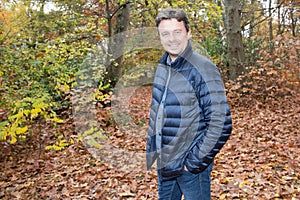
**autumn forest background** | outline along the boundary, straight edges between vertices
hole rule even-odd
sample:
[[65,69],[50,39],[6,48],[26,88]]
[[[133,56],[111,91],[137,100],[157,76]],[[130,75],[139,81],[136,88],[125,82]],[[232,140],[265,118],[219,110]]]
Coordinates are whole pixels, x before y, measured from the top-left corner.
[[71,0],[1,0],[0,5],[0,180],[0,199],[157,199],[157,184],[155,168],[147,172],[144,165],[145,143],[151,96],[151,85],[157,61],[163,52],[158,40],[154,20],[160,9],[168,7],[181,7],[188,13],[191,24],[193,45],[196,50],[212,59],[222,73],[233,120],[233,134],[217,157],[212,175],[212,199],[300,199],[300,96],[299,92],[300,70],[300,0],[192,0],[188,1],[158,0]]

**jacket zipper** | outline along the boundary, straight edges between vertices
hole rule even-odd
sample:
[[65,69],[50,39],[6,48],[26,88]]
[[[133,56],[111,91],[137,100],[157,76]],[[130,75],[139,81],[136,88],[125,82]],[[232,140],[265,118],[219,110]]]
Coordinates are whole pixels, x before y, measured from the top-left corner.
[[167,66],[168,68],[168,75],[165,86],[164,92],[160,103],[159,106],[156,118],[155,131],[156,129],[156,146],[157,152],[160,158],[161,153],[162,141],[162,132],[161,132],[163,127],[164,115],[163,117],[164,113],[165,100],[167,95],[167,91],[171,76],[171,66]]

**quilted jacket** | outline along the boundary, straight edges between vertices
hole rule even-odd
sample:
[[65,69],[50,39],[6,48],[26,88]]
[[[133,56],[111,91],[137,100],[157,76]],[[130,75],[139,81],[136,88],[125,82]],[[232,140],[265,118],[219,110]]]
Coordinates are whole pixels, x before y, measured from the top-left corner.
[[226,97],[222,80],[219,72],[216,66],[207,58],[195,52],[190,43],[182,54],[172,63],[168,62],[169,56],[167,51],[159,61],[154,80],[152,95],[146,150],[147,166],[148,170],[157,159],[158,168],[161,170],[162,177],[169,178],[180,176],[186,166],[189,171],[193,173],[200,173],[209,165],[228,139],[232,129],[232,125],[229,107]]

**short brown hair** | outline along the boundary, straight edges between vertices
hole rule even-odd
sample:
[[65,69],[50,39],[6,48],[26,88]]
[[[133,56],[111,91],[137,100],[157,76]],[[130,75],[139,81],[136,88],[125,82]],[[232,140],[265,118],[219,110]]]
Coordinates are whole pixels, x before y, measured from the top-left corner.
[[180,23],[182,20],[188,33],[190,29],[189,22],[187,15],[182,9],[177,9],[169,8],[161,11],[160,12],[157,16],[155,20],[156,24],[157,28],[158,27],[161,21],[164,20],[173,19],[173,18],[178,20]]

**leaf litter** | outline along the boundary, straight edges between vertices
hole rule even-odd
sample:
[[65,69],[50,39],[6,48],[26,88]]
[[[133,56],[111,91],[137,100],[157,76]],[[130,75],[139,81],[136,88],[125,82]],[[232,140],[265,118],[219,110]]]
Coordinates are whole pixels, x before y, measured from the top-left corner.
[[[12,147],[1,143],[2,153],[0,157],[1,164],[0,181],[0,199],[102,199],[110,200],[125,199],[130,200],[157,199],[157,180],[155,168],[146,172],[144,160],[147,124],[151,95],[151,86],[145,86],[137,89],[132,97],[130,97],[129,114],[132,118],[131,124],[118,124],[111,122],[109,109],[99,108],[99,122],[103,127],[104,132],[108,135],[107,144],[116,149],[94,149],[95,155],[81,143],[76,143],[61,151],[46,151],[40,148],[33,148],[41,141],[36,141],[29,145],[22,143]],[[229,94],[233,123],[233,133],[224,147],[217,156],[212,174],[212,199],[255,199],[259,200],[268,199],[300,199],[300,138],[299,134],[300,126],[299,94],[294,93],[280,98],[273,98],[267,101],[257,100],[250,95],[239,97]],[[65,127],[60,127],[65,135],[74,135],[72,128],[72,119]],[[53,132],[53,126],[48,124],[44,126],[45,131],[49,133]],[[117,162],[106,162],[108,158]],[[105,162],[100,157],[105,156]]]

